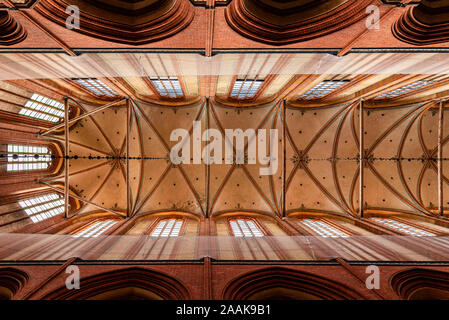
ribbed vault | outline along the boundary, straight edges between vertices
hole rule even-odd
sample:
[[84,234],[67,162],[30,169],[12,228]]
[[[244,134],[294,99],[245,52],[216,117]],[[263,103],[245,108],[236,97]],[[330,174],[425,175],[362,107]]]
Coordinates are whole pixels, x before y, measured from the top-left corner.
[[[316,108],[283,107],[282,101],[251,108],[234,108],[221,105],[213,101],[204,99],[198,103],[183,107],[170,107],[154,105],[138,101],[131,102],[129,125],[126,105],[112,106],[80,120],[70,130],[69,174],[71,188],[86,204],[80,213],[96,211],[106,208],[122,216],[127,215],[127,176],[129,176],[129,216],[175,210],[205,217],[233,211],[254,212],[276,216],[286,214],[297,212],[324,212],[357,216],[360,212],[359,197],[359,152],[360,136],[359,119],[360,113],[359,102]],[[369,212],[383,211],[419,213],[431,216],[437,209],[437,140],[438,106],[432,102],[389,108],[364,108],[364,211]],[[203,131],[210,127],[225,135],[225,129],[279,129],[278,170],[272,175],[261,175],[259,170],[265,166],[258,164],[184,164],[174,165],[169,158],[170,150],[179,141],[170,141],[170,134],[179,128],[192,133],[194,121],[200,121]],[[448,175],[446,167],[443,172],[444,192],[448,191]],[[85,105],[84,112],[90,112],[97,107]],[[283,134],[283,112],[285,112],[285,142]],[[129,155],[125,140],[129,129]],[[59,135],[51,137],[61,142],[65,139]],[[65,177],[61,175],[56,181],[63,182]],[[449,140],[447,133],[443,145]],[[248,143],[244,151],[248,154]]]

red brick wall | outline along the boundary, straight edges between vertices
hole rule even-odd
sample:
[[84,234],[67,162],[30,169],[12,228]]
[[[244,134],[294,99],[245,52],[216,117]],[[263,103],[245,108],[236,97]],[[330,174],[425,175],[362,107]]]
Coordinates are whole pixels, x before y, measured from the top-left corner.
[[[307,273],[340,283],[345,286],[351,291],[356,292],[367,299],[373,300],[380,299],[401,299],[391,287],[390,282],[393,275],[404,270],[416,268],[418,266],[396,265],[379,265],[380,271],[380,289],[374,292],[366,288],[364,282],[356,278],[351,272],[363,279],[368,276],[365,272],[367,265],[350,265],[351,273],[338,263],[332,263],[328,265],[312,264],[295,265],[291,264],[268,265],[264,264],[220,264],[212,263],[210,277],[205,277],[205,263],[195,264],[191,263],[181,264],[156,264],[134,265],[129,263],[125,265],[79,264],[81,279],[81,289],[83,285],[83,278],[89,277],[116,270],[137,267],[162,273],[179,281],[188,291],[191,299],[207,299],[204,288],[210,284],[213,299],[223,299],[223,291],[230,282],[250,272],[276,267],[280,267]],[[13,267],[23,271],[29,275],[29,279],[23,288],[15,295],[14,299],[21,299],[34,289],[39,288],[30,299],[39,299],[57,289],[65,286],[65,281],[68,274],[58,265],[18,265],[9,267]],[[419,266],[419,268],[449,272],[449,266]],[[57,271],[61,271],[56,277],[43,285],[42,282]]]

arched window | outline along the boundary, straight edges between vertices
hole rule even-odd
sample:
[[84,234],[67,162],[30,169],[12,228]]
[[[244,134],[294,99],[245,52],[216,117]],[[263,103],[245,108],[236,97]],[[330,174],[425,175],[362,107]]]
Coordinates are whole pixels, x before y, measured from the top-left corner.
[[115,97],[119,95],[112,89],[100,80],[96,78],[75,78],[71,80],[73,80],[91,93],[98,96]]
[[152,83],[158,92],[159,95],[165,97],[176,98],[180,98],[184,96],[179,79],[176,77],[151,77],[150,79]]
[[324,97],[342,86],[350,81],[351,80],[344,79],[340,80],[326,80],[321,82],[313,87],[303,94],[300,98],[303,99],[309,100],[310,99],[318,99]]
[[396,220],[385,218],[371,218],[371,220],[384,225],[389,228],[398,231],[407,235],[416,236],[416,237],[427,236],[435,236],[435,234],[424,230],[423,229],[419,229],[410,225],[400,222]]
[[35,223],[39,222],[46,219],[53,217],[64,212],[64,200],[62,196],[53,192],[52,194],[49,194],[21,201],[19,201],[19,205],[23,208],[28,216],[30,216],[31,220]]
[[64,104],[55,100],[48,98],[38,94],[34,93],[30,99],[24,105],[18,113],[25,116],[55,123],[61,121],[64,117]]
[[87,238],[89,237],[94,238],[99,236],[103,234],[118,222],[117,220],[109,219],[107,220],[103,220],[97,221],[87,227],[83,229],[79,230],[72,235],[77,238],[79,237],[83,237]]
[[232,90],[230,94],[230,97],[238,99],[249,99],[254,97],[264,81],[265,80],[257,79],[236,79],[233,86]]
[[183,219],[163,219],[165,220],[161,220],[153,230],[151,234],[151,236],[156,237],[175,237],[179,236],[183,223]]
[[319,236],[326,237],[330,237],[334,238],[339,237],[348,237],[349,235],[332,226],[328,223],[327,222],[314,219],[301,219],[300,222],[303,225],[309,228],[319,235]]
[[264,235],[260,228],[258,226],[253,219],[247,219],[239,218],[237,219],[233,219],[229,221],[230,226],[235,237],[263,237]]
[[394,98],[401,95],[414,91],[434,83],[436,81],[428,80],[420,80],[410,84],[382,94],[376,97],[375,99],[383,99]]
[[49,148],[41,146],[20,145],[12,144],[7,145],[7,171],[23,171],[40,170],[44,170],[48,169],[50,165],[52,160],[51,155]]

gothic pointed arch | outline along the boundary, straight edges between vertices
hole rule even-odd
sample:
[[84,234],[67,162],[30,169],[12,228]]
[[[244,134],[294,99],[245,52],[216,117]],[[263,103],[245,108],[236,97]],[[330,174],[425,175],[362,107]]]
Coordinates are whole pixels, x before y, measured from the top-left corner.
[[0,45],[9,46],[18,43],[22,41],[27,37],[27,33],[20,23],[15,20],[6,10],[0,10]]
[[74,31],[97,38],[109,41],[134,45],[140,45],[160,40],[174,35],[189,25],[193,18],[194,12],[192,4],[187,0],[172,0],[168,1],[158,0],[140,0],[136,1],[124,0],[107,1],[103,0],[42,0],[36,7],[36,11],[48,19],[64,27],[71,11],[66,12],[66,8],[71,5],[79,7],[80,13],[80,29],[73,29]]
[[408,8],[396,22],[392,25],[392,32],[396,38],[404,42],[417,46],[443,43],[449,41],[449,1],[445,0],[441,1],[431,0],[423,0],[415,7]]
[[142,268],[135,267],[98,274],[81,280],[83,285],[77,290],[69,290],[64,286],[46,295],[43,299],[48,300],[88,300],[95,299],[99,300],[108,299],[139,299],[162,300],[188,300],[190,296],[189,290],[178,280],[159,272]]
[[303,0],[299,1],[261,0],[235,0],[226,8],[226,19],[229,25],[237,32],[244,36],[253,40],[274,45],[282,45],[309,40],[331,33],[349,26],[363,18],[365,15],[365,8],[372,1],[368,0],[343,0],[319,1]]
[[28,274],[20,270],[13,268],[0,268],[0,300],[11,300],[14,295],[25,285],[29,278]]
[[431,270],[418,268],[415,268],[397,273],[392,277],[391,282],[392,287],[397,294],[403,299],[410,300],[449,300],[449,273],[435,270]]
[[225,288],[223,292],[223,299],[230,300],[277,299],[310,300],[356,299],[363,298],[351,289],[340,283],[315,275],[300,271],[293,270],[285,268],[275,267],[260,270],[245,274],[231,281]]

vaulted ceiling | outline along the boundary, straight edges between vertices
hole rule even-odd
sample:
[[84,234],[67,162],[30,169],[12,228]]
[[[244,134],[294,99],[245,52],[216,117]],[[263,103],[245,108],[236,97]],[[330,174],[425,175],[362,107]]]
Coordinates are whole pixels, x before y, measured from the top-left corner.
[[[178,49],[202,53],[208,56],[230,50],[255,49],[262,50],[277,49],[334,52],[341,56],[353,50],[379,49],[383,50],[423,48],[436,49],[447,48],[448,33],[447,29],[449,1],[445,0],[340,0],[315,1],[303,0],[298,1],[256,0],[135,0],[131,1],[123,0],[1,0],[0,4],[1,16],[0,45],[18,50],[31,49],[49,49],[63,51],[73,56],[79,53],[94,50],[127,49],[149,49],[159,51]],[[66,27],[66,22],[73,22],[73,14],[79,12],[79,27]]]
[[[129,121],[126,103],[122,102],[77,121],[70,129],[69,168],[70,188],[85,205],[78,213],[109,211],[121,216],[127,215],[127,175],[129,179],[130,202],[128,214],[132,216],[163,211],[182,211],[205,217],[233,211],[248,211],[281,217],[284,213],[282,196],[285,192],[285,214],[296,212],[325,212],[333,214],[358,216],[359,212],[360,132],[364,134],[364,207],[366,212],[389,211],[431,215],[437,212],[438,177],[437,173],[438,109],[440,100],[448,96],[448,79],[443,70],[436,72],[440,64],[439,55],[405,54],[401,56],[357,54],[337,59],[326,55],[238,54],[217,56],[211,61],[189,54],[85,54],[75,62],[59,54],[19,54],[13,62],[12,56],[3,55],[0,63],[4,66],[3,81],[11,86],[2,91],[3,96],[11,87],[43,88],[60,97],[66,95],[78,101],[83,113],[89,113],[113,101],[129,98]],[[169,158],[170,148],[178,142],[170,141],[171,131],[181,128],[191,132],[193,120],[201,121],[203,129],[275,129],[279,129],[279,168],[273,176],[259,175],[260,164],[211,164],[173,165]],[[169,75],[180,78],[185,96],[179,99],[159,97],[155,88],[148,85],[146,78]],[[264,80],[257,98],[243,102],[230,98],[229,93],[236,78],[260,78]],[[117,97],[101,97],[75,86],[71,78],[99,77],[118,93]],[[324,80],[347,80],[344,85],[320,98],[306,99],[304,94]],[[443,165],[444,195],[449,191],[449,168]],[[444,122],[443,146],[449,141],[449,124]],[[364,129],[360,130],[360,102],[363,97]],[[44,182],[62,184],[65,178],[62,174]],[[49,136],[63,144],[65,136],[57,134]],[[398,89],[400,94],[381,97]],[[448,157],[448,149],[444,146],[443,159]],[[126,140],[129,133],[129,154]],[[425,85],[413,88],[417,82]]]
[[[191,132],[193,120],[200,120],[203,128],[228,129],[266,129],[275,128],[282,132],[281,102],[241,110],[203,101],[188,107],[165,107],[138,102],[131,107],[129,170],[131,201],[131,215],[170,210],[184,211],[203,216],[232,211],[251,211],[281,216],[283,185],[283,140],[280,136],[279,169],[272,177],[259,175],[260,164],[231,165],[223,164],[195,164],[174,166],[169,159],[170,148],[177,142],[168,141],[172,131],[181,128]],[[317,108],[286,108],[287,132],[285,183],[287,212],[308,211],[358,215],[359,136],[357,103]],[[365,167],[365,210],[401,211],[430,214],[437,209],[437,170],[436,163],[438,115],[435,103],[421,103],[397,107],[365,110],[365,156],[368,160]],[[110,108],[81,120],[70,130],[70,187],[83,199],[121,214],[126,214],[126,150],[127,108],[122,106]],[[444,166],[444,189],[448,191],[449,168]],[[96,206],[87,204],[81,212],[99,210]],[[448,134],[444,140],[444,145],[449,139]]]

